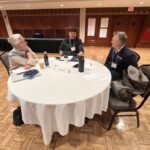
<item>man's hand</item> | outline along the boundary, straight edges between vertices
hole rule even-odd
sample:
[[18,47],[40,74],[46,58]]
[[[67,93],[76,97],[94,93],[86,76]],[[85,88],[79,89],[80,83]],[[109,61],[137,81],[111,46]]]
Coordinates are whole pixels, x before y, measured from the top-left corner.
[[84,56],[84,54],[81,50],[78,55],[79,56]]
[[25,65],[24,68],[27,70],[31,68],[33,66],[29,65]]
[[28,59],[33,59],[33,57],[30,51],[28,51],[27,50],[26,55]]

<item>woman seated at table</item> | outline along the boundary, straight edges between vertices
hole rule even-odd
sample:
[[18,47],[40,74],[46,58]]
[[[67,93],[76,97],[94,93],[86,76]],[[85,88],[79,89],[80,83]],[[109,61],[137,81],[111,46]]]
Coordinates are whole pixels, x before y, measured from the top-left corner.
[[9,39],[8,37],[8,42],[12,45],[13,49],[9,52],[9,56],[10,68],[11,70],[19,67],[24,66],[26,70],[27,69],[31,68],[33,66],[38,63],[38,58],[36,54],[28,47],[27,43],[22,35],[18,34],[13,34]]
[[84,52],[82,40],[77,37],[77,30],[73,28],[70,28],[68,31],[68,37],[67,37],[63,40],[59,49],[59,52],[61,56],[64,55],[71,55],[75,56],[80,55],[80,56],[84,54]]

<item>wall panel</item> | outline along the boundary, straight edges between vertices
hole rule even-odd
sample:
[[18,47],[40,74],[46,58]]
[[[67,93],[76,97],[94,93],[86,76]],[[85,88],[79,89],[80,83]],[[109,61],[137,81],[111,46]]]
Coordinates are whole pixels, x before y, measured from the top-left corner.
[[[128,37],[127,41],[127,45],[130,47],[150,47],[150,8],[148,7],[144,7],[146,8],[139,7],[141,8],[134,8],[136,9],[132,12],[128,12],[126,8],[91,8],[87,9],[86,14],[87,19],[86,22],[86,31],[85,44],[88,45],[94,45],[107,46],[111,46],[111,40],[113,36],[113,32],[116,31],[124,31],[126,32]],[[107,38],[98,38],[100,18],[105,17],[105,16],[109,17],[110,23],[109,21],[108,36]],[[96,18],[96,33],[94,37],[88,37],[87,34],[87,21],[89,17],[93,17]]]
[[141,26],[139,36],[138,34],[137,45],[139,47],[150,47],[150,15],[147,15],[143,16],[143,18]]
[[[92,45],[111,46],[111,41],[114,31],[123,31],[127,32],[128,38],[127,43],[129,47],[150,47],[150,7],[141,8],[137,8],[132,12],[128,12],[126,8],[90,8],[86,9],[86,28],[85,28],[87,36],[87,21],[90,16],[96,18],[96,29],[95,36],[91,37],[85,36],[85,45]],[[20,33],[27,38],[33,37],[34,33],[38,32],[43,34],[45,38],[61,38],[67,35],[67,28],[71,27],[75,27],[79,30],[80,9],[52,9],[50,10],[11,10],[7,11],[8,16],[10,21],[10,24],[14,33]],[[99,38],[99,34],[100,20],[104,17],[109,17],[109,24],[107,38]],[[1,13],[0,14],[0,37],[8,37],[7,32]]]
[[8,37],[7,31],[5,25],[1,12],[0,13],[0,37]]
[[32,10],[34,11],[26,10],[25,10],[23,14],[23,11],[8,11],[8,14],[11,26],[13,31],[15,32],[17,31],[22,34],[26,37],[32,37],[34,33],[35,32],[40,29],[45,38],[50,38],[48,37],[55,38],[60,38],[64,37],[67,33],[67,29],[70,27],[74,27],[78,29],[79,29],[79,9],[59,10],[60,9],[57,10],[42,10],[44,11],[38,10]]

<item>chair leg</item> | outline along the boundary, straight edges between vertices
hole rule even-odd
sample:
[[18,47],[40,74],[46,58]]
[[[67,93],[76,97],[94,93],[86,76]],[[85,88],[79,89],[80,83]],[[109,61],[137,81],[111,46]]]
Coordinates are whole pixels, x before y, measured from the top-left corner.
[[85,120],[85,124],[88,124],[89,120],[90,119],[86,117]]
[[139,118],[139,113],[140,112],[136,111],[137,123],[137,127],[141,126],[140,125]]
[[55,136],[56,138],[56,133],[53,133],[51,142],[50,143],[50,148],[53,150],[55,150],[56,144],[56,140]]
[[118,112],[115,112],[112,117],[107,130],[110,130],[112,126],[114,120]]

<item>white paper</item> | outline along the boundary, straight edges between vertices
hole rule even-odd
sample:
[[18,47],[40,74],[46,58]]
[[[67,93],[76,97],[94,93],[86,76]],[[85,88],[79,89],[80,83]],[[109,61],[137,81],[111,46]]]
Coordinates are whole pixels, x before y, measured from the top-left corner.
[[[68,56],[67,60],[68,58],[69,62],[73,57],[74,56]],[[60,60],[64,61],[65,59],[63,55],[60,59]]]
[[24,68],[24,67],[20,67],[14,70],[12,70],[13,75],[14,74],[17,74],[22,73],[27,71],[29,71]]
[[102,38],[106,38],[107,36],[107,29],[100,29],[99,37]]
[[19,67],[19,68],[12,70],[11,70],[13,74],[17,74],[26,72],[33,69],[37,69],[37,67],[33,67],[29,69],[25,69],[24,67]]
[[109,18],[101,18],[101,23],[100,28],[108,28]]
[[[15,74],[17,73],[12,73],[11,76],[12,81],[15,82],[27,79],[29,78],[24,77],[24,73],[21,73],[17,74],[19,73]],[[39,73],[38,73],[35,75],[33,75],[35,76],[30,79],[28,80],[32,80],[31,79],[41,75],[40,71]],[[30,70],[25,70],[28,71]]]
[[87,36],[95,36],[95,31],[96,19],[94,18],[89,18],[88,21],[88,29]]

